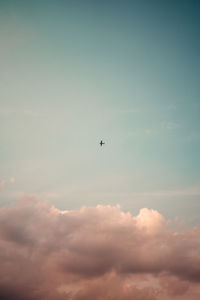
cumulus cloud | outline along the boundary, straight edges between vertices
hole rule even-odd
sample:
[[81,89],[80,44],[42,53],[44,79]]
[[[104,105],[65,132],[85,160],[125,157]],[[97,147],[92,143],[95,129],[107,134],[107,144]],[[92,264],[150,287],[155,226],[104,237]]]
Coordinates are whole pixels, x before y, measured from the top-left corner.
[[178,228],[173,230],[168,228],[168,223],[158,211],[143,208],[136,217],[122,211],[119,206],[109,206],[83,207],[79,210],[63,211],[57,209],[47,202],[39,201],[30,196],[25,196],[13,205],[0,207],[0,299],[16,299],[39,300],[44,299],[51,300],[55,299],[62,300],[91,300],[95,299],[104,300],[127,300],[131,299],[138,300],[155,300],[182,299],[190,299],[195,300],[199,299],[200,293],[197,288],[200,280],[200,254],[199,250],[200,228],[196,227],[183,231]]

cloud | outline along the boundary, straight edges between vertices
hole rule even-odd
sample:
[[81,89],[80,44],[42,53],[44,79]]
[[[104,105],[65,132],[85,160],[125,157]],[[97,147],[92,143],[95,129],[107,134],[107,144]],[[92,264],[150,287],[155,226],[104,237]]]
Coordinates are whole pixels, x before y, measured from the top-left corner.
[[129,113],[136,113],[141,111],[137,108],[133,109],[126,109],[122,110],[124,109],[120,110],[120,113],[126,113],[124,114]]
[[176,110],[176,105],[172,104],[168,106],[167,109],[168,110]]
[[4,180],[3,179],[0,183],[0,190],[3,190],[6,186],[7,182]]
[[131,132],[130,130],[127,134],[128,137],[135,137],[137,134],[137,132],[133,130]]
[[[15,179],[16,178],[13,177],[9,178],[9,181],[6,179],[7,180],[4,179],[0,181],[0,190],[4,190],[9,182],[10,181],[12,183],[16,182],[15,181]],[[6,176],[4,178],[8,178]]]
[[109,109],[109,114],[114,113],[116,116],[116,114],[118,115],[122,115],[139,113],[140,111],[140,109],[138,108],[126,108],[122,109],[124,108],[118,108],[120,109],[110,110]]
[[170,122],[162,121],[160,124],[161,128],[164,129],[171,130],[175,129],[180,128],[180,124],[174,122]]
[[197,186],[193,186],[184,188],[179,190],[161,190],[142,192],[133,192],[132,195],[134,197],[145,197],[149,198],[152,197],[156,198],[169,197],[173,198],[179,196],[199,196],[200,194],[200,189],[198,184]]
[[150,135],[154,133],[155,132],[151,129],[145,129],[145,134]]
[[39,201],[32,196],[25,196],[13,205],[0,207],[0,298],[4,299],[51,300],[55,299],[80,300],[93,299],[116,300],[120,299],[127,300],[131,299],[138,300],[168,300],[180,296],[182,300],[190,299],[195,300],[193,290],[198,284],[200,280],[200,255],[199,251],[200,227],[195,227],[182,232],[179,228],[169,229],[166,220],[158,211],[142,208],[136,217],[122,211],[119,206],[109,206],[83,207],[79,210],[62,211],[47,202]]
[[24,116],[36,118],[42,117],[46,116],[45,115],[43,111],[42,113],[35,110],[27,109],[20,109],[14,108],[16,109],[10,108],[0,108],[0,115],[1,115],[5,117],[9,117],[15,115],[23,116],[24,114]]

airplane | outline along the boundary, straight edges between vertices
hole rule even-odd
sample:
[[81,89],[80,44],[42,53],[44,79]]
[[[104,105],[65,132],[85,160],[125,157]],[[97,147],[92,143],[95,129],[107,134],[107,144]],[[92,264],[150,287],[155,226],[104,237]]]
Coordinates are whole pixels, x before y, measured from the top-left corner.
[[100,145],[103,146],[101,145],[105,144],[101,139]]

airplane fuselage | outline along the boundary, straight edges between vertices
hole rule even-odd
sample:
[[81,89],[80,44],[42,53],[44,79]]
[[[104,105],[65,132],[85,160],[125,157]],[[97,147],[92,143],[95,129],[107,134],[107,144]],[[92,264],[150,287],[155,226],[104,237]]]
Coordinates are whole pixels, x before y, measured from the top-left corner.
[[103,146],[101,145],[105,144],[101,139],[100,145]]

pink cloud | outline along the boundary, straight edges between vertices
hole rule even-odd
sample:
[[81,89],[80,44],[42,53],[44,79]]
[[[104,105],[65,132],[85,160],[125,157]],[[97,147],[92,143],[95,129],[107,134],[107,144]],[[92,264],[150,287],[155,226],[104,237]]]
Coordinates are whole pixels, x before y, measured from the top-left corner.
[[116,300],[120,299],[127,300],[131,299],[138,300],[157,300],[182,299],[198,300],[200,295],[197,288],[200,280],[200,255],[199,251],[200,227],[196,227],[183,231],[169,229],[166,220],[158,211],[143,208],[136,217],[122,211],[119,206],[109,206],[83,207],[79,210],[63,211],[58,210],[47,202],[39,202],[33,197],[27,196],[11,206],[0,207],[0,299],[18,299],[37,300],[44,299],[51,300],[55,299],[80,300],[92,299]]
[[13,177],[11,177],[10,180],[11,183],[14,183],[15,182],[15,178]]
[[4,180],[3,179],[0,183],[0,190],[3,190],[6,186],[7,182]]

